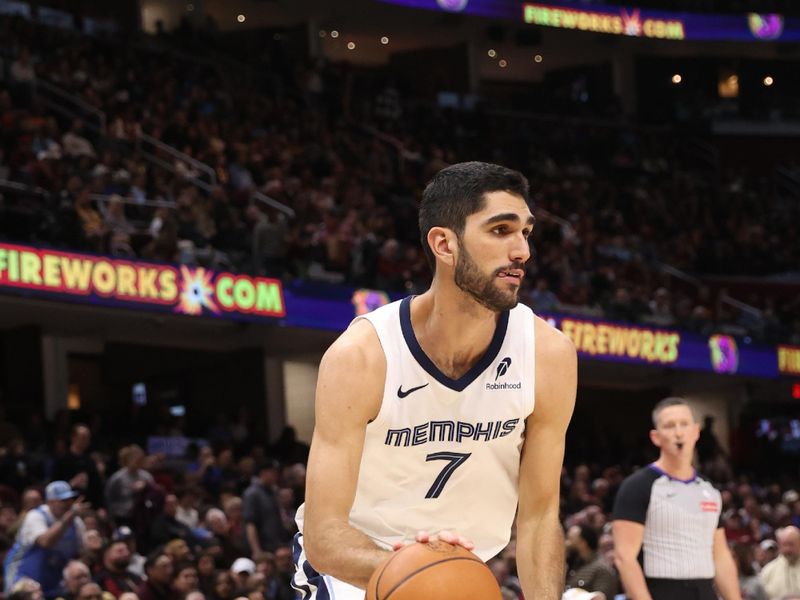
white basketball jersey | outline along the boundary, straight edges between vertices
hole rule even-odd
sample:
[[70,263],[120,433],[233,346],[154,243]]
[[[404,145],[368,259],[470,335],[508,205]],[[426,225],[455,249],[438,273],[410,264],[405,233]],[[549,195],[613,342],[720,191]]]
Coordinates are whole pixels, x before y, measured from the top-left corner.
[[[517,506],[520,454],[524,439],[525,421],[534,409],[535,371],[535,341],[533,312],[522,304],[500,315],[494,336],[484,356],[465,374],[456,381],[443,374],[422,351],[411,326],[409,297],[362,316],[373,324],[385,354],[387,368],[382,405],[376,418],[367,426],[356,494],[350,516],[350,523],[386,548],[398,541],[412,541],[417,531],[424,530],[433,533],[446,529],[464,534],[476,544],[475,553],[486,562],[507,545]],[[302,527],[303,506],[298,513],[298,524]]]

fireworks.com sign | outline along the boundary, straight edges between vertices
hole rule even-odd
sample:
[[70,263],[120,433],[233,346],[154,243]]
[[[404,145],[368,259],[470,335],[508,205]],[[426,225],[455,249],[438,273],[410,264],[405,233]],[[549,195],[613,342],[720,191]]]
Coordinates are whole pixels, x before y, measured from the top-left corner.
[[213,271],[200,267],[172,266],[13,245],[0,244],[0,288],[11,288],[60,299],[70,299],[92,304],[105,304],[135,308],[150,308],[159,307],[178,314],[215,316],[282,317],[286,315],[282,286],[279,280],[253,277]]

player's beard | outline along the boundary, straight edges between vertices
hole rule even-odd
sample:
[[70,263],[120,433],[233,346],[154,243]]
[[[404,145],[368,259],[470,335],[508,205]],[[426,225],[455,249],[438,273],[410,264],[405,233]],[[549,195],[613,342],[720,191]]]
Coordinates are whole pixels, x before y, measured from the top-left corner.
[[[481,305],[495,312],[502,312],[514,308],[518,302],[518,288],[505,290],[500,287],[496,280],[501,269],[488,275],[484,274],[461,242],[459,254],[456,263],[454,277],[455,284],[463,291],[467,293]],[[524,268],[516,266],[513,268]]]

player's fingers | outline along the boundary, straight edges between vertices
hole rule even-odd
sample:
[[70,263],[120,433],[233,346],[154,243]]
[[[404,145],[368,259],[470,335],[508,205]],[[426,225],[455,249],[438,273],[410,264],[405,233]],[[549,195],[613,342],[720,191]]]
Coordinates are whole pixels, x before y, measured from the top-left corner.
[[475,546],[470,539],[449,530],[443,530],[436,535],[436,538],[442,541],[455,545],[459,545],[469,550],[473,550]]
[[474,550],[475,546],[473,542],[469,539],[463,536],[458,536],[458,544],[470,551]]
[[435,536],[440,540],[454,545],[459,544],[459,536],[453,532],[448,530],[442,530]]
[[422,543],[427,543],[436,539],[430,535],[427,531],[418,531],[415,537],[415,541]]

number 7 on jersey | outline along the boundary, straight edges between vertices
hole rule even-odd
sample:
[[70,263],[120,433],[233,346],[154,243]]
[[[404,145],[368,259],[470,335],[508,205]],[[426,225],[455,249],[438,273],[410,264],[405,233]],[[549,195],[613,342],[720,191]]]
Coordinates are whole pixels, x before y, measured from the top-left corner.
[[441,460],[448,462],[436,478],[426,495],[426,499],[438,498],[447,482],[457,468],[464,464],[471,455],[471,453],[438,452],[426,455],[426,462]]

